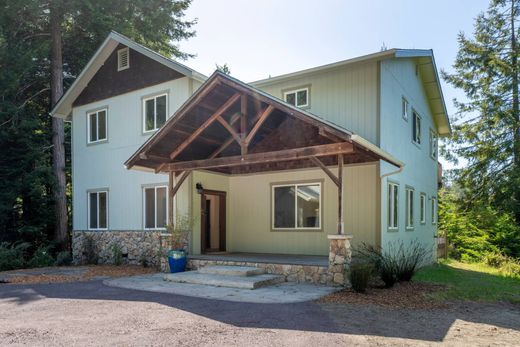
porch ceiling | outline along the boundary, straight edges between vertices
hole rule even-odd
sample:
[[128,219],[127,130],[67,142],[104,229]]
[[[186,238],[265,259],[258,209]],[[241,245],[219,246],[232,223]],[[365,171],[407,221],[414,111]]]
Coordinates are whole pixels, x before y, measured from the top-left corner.
[[220,72],[215,72],[179,110],[135,153],[124,163],[127,168],[140,167],[150,169],[156,172],[177,172],[201,169],[230,174],[239,174],[315,167],[317,156],[325,166],[338,165],[338,155],[343,155],[345,163],[356,163],[371,162],[383,159],[397,166],[403,166],[400,162],[351,132],[305,111],[297,108]]

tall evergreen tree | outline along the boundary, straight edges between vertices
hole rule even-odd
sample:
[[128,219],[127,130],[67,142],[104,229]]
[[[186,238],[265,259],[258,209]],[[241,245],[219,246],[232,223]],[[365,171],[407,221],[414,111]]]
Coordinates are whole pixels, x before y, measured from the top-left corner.
[[473,37],[469,37],[462,33],[458,36],[459,49],[454,66],[454,73],[442,73],[445,80],[465,92],[466,100],[454,100],[458,110],[458,118],[454,126],[453,138],[447,147],[453,150],[445,154],[455,162],[457,157],[463,158],[468,165],[456,172],[457,183],[466,191],[466,202],[469,207],[473,204],[491,204],[503,211],[511,213],[517,224],[520,224],[520,122],[519,99],[519,69],[518,22],[520,14],[520,0],[492,0],[487,11],[477,16]]
[[[52,0],[45,2],[34,0],[0,0],[0,67],[3,72],[0,77],[0,142],[2,154],[0,158],[0,178],[5,182],[10,180],[14,183],[0,187],[0,224],[3,229],[0,239],[20,239],[23,230],[43,232],[42,239],[46,237],[54,239],[62,248],[66,248],[68,243],[66,193],[66,180],[69,152],[65,152],[67,126],[60,120],[49,118],[49,111],[76,77],[94,52],[112,29],[167,56],[183,59],[189,56],[178,48],[174,43],[191,37],[195,34],[192,28],[196,21],[184,20],[184,12],[189,6],[192,0]],[[29,218],[31,214],[35,215],[33,221]]]

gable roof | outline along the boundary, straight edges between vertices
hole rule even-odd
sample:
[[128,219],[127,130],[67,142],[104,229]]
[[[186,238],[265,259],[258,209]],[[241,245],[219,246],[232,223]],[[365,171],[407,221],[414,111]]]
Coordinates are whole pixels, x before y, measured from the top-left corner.
[[451,126],[441,86],[438,72],[432,49],[399,49],[395,48],[379,52],[337,62],[290,73],[251,82],[250,84],[260,88],[275,83],[299,77],[305,75],[322,72],[357,63],[371,61],[378,61],[393,58],[411,58],[418,59],[420,72],[423,77],[423,83],[432,112],[435,121],[441,136],[446,136],[451,134]]
[[71,112],[73,102],[79,96],[106,60],[119,44],[121,44],[146,56],[186,76],[202,82],[207,78],[198,72],[180,63],[166,57],[142,45],[137,43],[122,35],[114,31],[112,31],[103,42],[93,55],[80,74],[51,111],[51,116],[67,119]]

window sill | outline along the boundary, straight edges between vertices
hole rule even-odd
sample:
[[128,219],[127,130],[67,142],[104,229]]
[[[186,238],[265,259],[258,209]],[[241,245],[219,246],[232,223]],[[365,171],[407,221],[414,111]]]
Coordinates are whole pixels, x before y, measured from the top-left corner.
[[292,228],[279,228],[275,229],[271,228],[270,232],[323,232],[323,229],[321,228],[304,228],[300,229]]
[[108,143],[108,139],[105,139],[96,141],[88,142],[87,141],[87,146],[92,146]]
[[406,227],[405,231],[406,230],[408,232],[413,232],[415,229],[415,227]]
[[398,232],[399,230],[399,228],[397,227],[395,228],[387,228],[387,231],[390,232]]

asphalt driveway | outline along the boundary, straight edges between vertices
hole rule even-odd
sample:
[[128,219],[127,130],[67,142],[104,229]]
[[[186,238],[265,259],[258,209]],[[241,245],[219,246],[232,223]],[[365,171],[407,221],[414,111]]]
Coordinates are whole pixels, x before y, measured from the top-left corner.
[[100,280],[94,281],[53,284],[40,284],[22,285],[0,284],[0,345],[174,345],[178,346],[223,345],[329,346],[364,345],[436,345],[443,342],[450,345],[516,345],[520,339],[520,307],[508,304],[453,303],[449,309],[419,310],[393,310],[381,307],[326,304],[311,302],[288,304],[254,304],[203,299],[176,295],[131,290],[104,286]]

